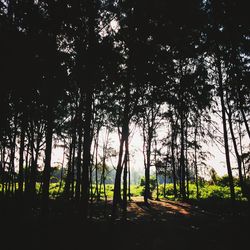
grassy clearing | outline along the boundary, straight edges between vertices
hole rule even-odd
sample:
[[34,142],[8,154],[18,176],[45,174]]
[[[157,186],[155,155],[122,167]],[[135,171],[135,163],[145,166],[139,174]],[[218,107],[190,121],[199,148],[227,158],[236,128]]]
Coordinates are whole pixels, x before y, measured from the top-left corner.
[[[199,188],[199,195],[200,199],[208,199],[213,198],[226,199],[230,199],[230,190],[228,186],[212,185],[206,184]],[[62,195],[64,188],[65,183],[63,181],[60,188],[60,182],[56,183],[50,183],[50,198],[54,199]],[[139,185],[131,185],[130,190],[131,197],[143,196],[144,187]],[[173,184],[166,184],[166,198],[170,199],[174,199],[174,191]],[[195,184],[189,184],[189,199],[196,199],[196,188]],[[106,192],[107,198],[111,199],[113,196],[114,184],[106,184]],[[239,186],[235,186],[235,192],[237,200],[245,200],[245,198],[243,197]],[[164,198],[164,186],[162,183],[159,187],[159,198]],[[36,187],[37,193],[41,192],[41,184],[37,182]],[[102,185],[101,191],[99,190],[100,195],[104,200],[104,190]],[[92,191],[95,197],[96,193],[96,185],[92,185]],[[154,199],[156,196],[156,188],[151,192]],[[0,184],[0,193],[2,190],[2,184]],[[18,185],[16,182],[16,189],[18,189]],[[179,188],[177,185],[177,191]]]
[[[218,198],[223,199],[229,199],[230,197],[230,191],[229,187],[225,186],[213,185],[206,184],[203,186],[199,187],[199,198],[202,199]],[[170,199],[174,199],[174,189],[173,184],[167,184],[166,187],[166,197]],[[192,199],[197,199],[197,195],[196,186],[195,184],[190,184],[189,187],[189,198]],[[245,199],[242,195],[240,187],[236,186],[235,187],[235,191],[236,199],[239,200],[245,200]],[[160,184],[159,189],[159,197],[163,199],[164,193],[164,186]],[[156,197],[156,190],[154,190],[153,193],[153,197]],[[179,188],[177,185],[177,190],[179,190]]]

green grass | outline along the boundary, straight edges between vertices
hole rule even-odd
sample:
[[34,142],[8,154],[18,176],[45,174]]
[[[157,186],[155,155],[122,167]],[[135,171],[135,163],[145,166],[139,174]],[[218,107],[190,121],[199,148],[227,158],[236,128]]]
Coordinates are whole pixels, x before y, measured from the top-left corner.
[[[222,199],[226,199],[230,198],[230,190],[228,186],[210,185],[206,184],[199,188],[199,197],[202,199],[218,198]],[[54,199],[61,195],[64,188],[64,183],[63,181],[61,189],[59,193],[60,182],[56,183],[50,183],[50,198]],[[143,194],[144,187],[139,185],[131,185],[130,189],[131,197],[135,197],[142,196]],[[173,184],[166,184],[166,198],[170,199],[174,199],[174,191]],[[189,199],[196,199],[196,188],[195,184],[189,184]],[[106,184],[106,194],[109,199],[113,197],[114,184]],[[242,195],[241,190],[239,186],[235,186],[235,192],[237,200],[246,200]],[[159,187],[159,198],[163,198],[163,191],[164,187],[162,183]],[[41,189],[41,184],[36,182],[36,186],[37,194]],[[104,199],[104,190],[102,185],[101,193],[99,189],[99,191],[102,199]],[[152,193],[152,197],[156,197],[156,189],[154,189]],[[96,186],[92,185],[93,194],[95,194]],[[2,185],[0,183],[0,193],[2,189]],[[18,188],[18,184],[16,184],[16,188]],[[176,188],[179,190],[179,187]]]
[[[225,186],[211,185],[206,184],[203,186],[199,187],[199,197],[202,199],[216,198],[225,199],[229,199],[230,197],[230,191],[229,187]],[[174,198],[174,189],[173,184],[167,184],[166,187],[166,197],[172,199]],[[189,198],[192,199],[196,199],[196,185],[194,184],[190,184],[189,187]],[[239,186],[235,186],[235,191],[236,199],[239,200],[243,200],[246,199],[242,197],[242,195],[241,190]],[[163,198],[163,192],[164,186],[160,184],[159,188],[160,198]],[[153,191],[153,195],[155,198],[156,194],[156,190]],[[177,190],[179,190],[179,187],[177,187]]]

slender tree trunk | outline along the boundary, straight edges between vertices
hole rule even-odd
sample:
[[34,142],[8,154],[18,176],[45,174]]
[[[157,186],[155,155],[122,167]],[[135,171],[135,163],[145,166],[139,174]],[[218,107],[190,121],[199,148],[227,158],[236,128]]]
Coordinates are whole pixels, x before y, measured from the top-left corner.
[[155,146],[154,159],[156,175],[156,200],[159,200],[159,189],[158,174],[158,170],[156,165],[157,161],[157,157],[156,159],[157,153],[157,142],[155,138]]
[[25,129],[24,114],[22,115],[21,128],[20,142],[19,157],[19,172],[18,185],[20,198],[22,196],[23,192],[24,174],[24,167],[23,169],[24,161],[24,150],[25,144]]
[[130,159],[129,150],[128,152],[128,193],[129,201],[131,201],[131,172],[130,163]]
[[234,187],[233,178],[230,160],[230,155],[229,151],[228,138],[227,130],[226,117],[226,112],[224,100],[223,80],[222,73],[221,64],[221,60],[218,54],[217,57],[217,61],[216,61],[218,73],[219,90],[219,94],[221,105],[222,119],[223,125],[224,145],[225,149],[226,161],[227,168],[229,179],[229,183],[231,199],[234,203],[235,199],[235,192]]
[[72,192],[74,189],[74,159],[75,149],[76,139],[76,135],[75,126],[72,133],[72,140],[70,146],[69,152],[68,169],[65,184],[64,191],[64,195],[66,199],[71,198],[73,197]]
[[24,180],[24,185],[25,195],[27,195],[28,191],[29,175],[29,155],[30,147],[30,143],[28,143],[26,150],[25,163]]
[[150,184],[150,175],[151,157],[151,151],[152,137],[150,132],[149,131],[148,138],[148,139],[146,143],[146,159],[145,176],[145,187],[144,200],[147,204],[149,198],[150,199],[151,199]]
[[16,181],[15,178],[15,156],[16,146],[17,128],[17,116],[15,113],[14,122],[14,128],[12,141],[11,145],[10,154],[10,174],[11,178],[10,179],[10,183],[9,187],[11,187],[11,194],[14,195],[14,186]]
[[108,146],[109,136],[109,130],[106,130],[105,143],[104,141],[103,150],[102,169],[100,185],[100,189],[99,187],[100,193],[102,189],[101,185],[103,182],[103,189],[105,201],[105,205],[107,203],[106,186],[106,180],[105,182],[106,174],[106,159]]
[[122,203],[121,194],[121,184],[122,164],[122,160],[124,152],[124,144],[126,144],[126,140],[128,140],[129,134],[129,116],[130,106],[129,108],[130,100],[130,87],[129,83],[125,83],[125,102],[123,114],[123,121],[122,132],[121,136],[119,153],[118,162],[116,172],[114,189],[113,198],[112,214],[112,218],[114,219],[116,215],[117,205]]
[[167,177],[167,167],[165,167],[164,170],[164,184],[163,195],[165,199],[166,196],[166,191]]
[[250,130],[247,120],[245,113],[241,105],[240,109],[244,123],[247,131],[247,133],[249,137],[250,140]]
[[242,136],[241,125],[239,121],[239,127],[238,125],[239,133],[239,137],[240,151],[242,164],[244,175],[244,181],[245,181],[247,177],[246,176],[246,171],[244,162],[244,158],[242,157],[243,155],[242,139]]
[[197,122],[197,118],[195,124],[194,140],[194,164],[195,174],[196,190],[196,198],[199,199],[199,184],[198,173],[197,158],[197,135],[198,131],[197,130],[198,127]]
[[123,129],[120,141],[120,147],[119,151],[118,162],[116,171],[114,187],[113,198],[112,214],[113,220],[116,216],[117,205],[121,203],[122,199],[121,198],[121,183],[122,165],[123,151],[125,138],[124,129]]
[[188,123],[187,118],[186,116],[186,120],[185,124],[186,122],[185,135],[185,157],[186,173],[186,191],[187,197],[189,200],[189,180],[190,182],[189,177],[190,179],[189,175],[189,171],[188,158]]
[[32,157],[31,168],[30,175],[29,190],[30,200],[33,201],[34,201],[36,195],[36,191],[37,173],[37,166],[38,162],[39,152],[40,139],[38,137],[36,143],[37,144],[35,150],[35,156]]
[[[127,182],[128,166],[128,154],[129,150],[128,139],[128,135],[126,135],[125,144],[125,148],[124,165],[123,182],[123,219],[126,219],[127,215]],[[128,128],[127,130],[128,134],[129,134]]]
[[82,191],[82,198],[83,206],[82,213],[83,211],[83,216],[86,220],[88,214],[88,210],[89,192],[89,171],[91,163],[91,148],[92,140],[91,131],[92,111],[92,89],[88,89],[86,93],[86,99],[85,106],[86,110],[85,111],[84,130],[83,155],[82,176],[82,187],[81,185]]
[[242,171],[242,164],[240,155],[238,149],[236,139],[234,133],[232,122],[232,111],[228,100],[227,104],[228,108],[228,121],[231,135],[233,143],[235,153],[237,161],[238,167],[239,179],[241,190],[243,195],[245,195],[245,188],[243,176]]
[[5,192],[5,185],[6,179],[5,175],[6,177],[5,166],[5,146],[2,146],[1,153],[1,174],[0,172],[1,176],[0,174],[2,188],[1,191],[2,196],[4,196]]
[[106,165],[106,157],[104,154],[103,158],[102,167],[102,172],[101,177],[100,186],[99,190],[101,191],[102,187],[101,185],[103,182],[103,191],[104,195],[105,203],[107,202],[106,187],[105,178],[106,173],[105,169]]
[[184,122],[183,111],[181,111],[181,129],[181,141],[180,164],[181,176],[180,180],[181,188],[180,186],[181,195],[183,199],[186,199],[186,194],[185,181],[186,177],[185,164],[185,145],[184,126]]
[[98,188],[98,153],[99,143],[98,145],[99,137],[99,133],[100,129],[98,125],[96,139],[96,145],[95,160],[95,182],[96,186],[95,191],[97,198],[98,199],[100,199],[100,192],[99,194],[100,190]]
[[64,177],[63,179],[64,173],[64,165],[65,151],[65,146],[64,144],[63,150],[63,154],[61,166],[61,167],[60,182],[57,195],[59,196],[61,193],[63,182]]
[[75,130],[74,137],[73,145],[72,148],[73,146],[72,159],[72,164],[71,169],[72,167],[71,173],[72,171],[71,178],[71,185],[70,192],[70,196],[73,200],[75,193],[75,174],[76,170],[75,166],[76,158],[76,132]]
[[77,153],[76,172],[76,178],[75,195],[75,199],[78,203],[80,200],[81,182],[81,173],[82,155],[82,146],[83,128],[83,123],[82,119],[83,109],[83,94],[81,91],[80,95],[80,99],[78,111],[77,120],[78,121],[77,132],[78,139],[77,144]]
[[177,186],[176,173],[175,156],[175,137],[176,139],[175,133],[176,135],[175,130],[175,128],[173,124],[173,122],[172,120],[171,127],[172,132],[171,135],[171,158],[172,172],[173,180],[174,194],[175,200],[177,197]]
[[54,118],[53,112],[53,108],[51,103],[49,103],[47,110],[46,130],[45,141],[46,139],[45,158],[45,164],[43,174],[43,183],[42,198],[43,202],[42,207],[43,205],[43,214],[47,214],[49,210],[49,203],[48,205],[49,199],[49,188],[50,184],[51,164],[51,157],[52,149],[53,129],[53,116]]

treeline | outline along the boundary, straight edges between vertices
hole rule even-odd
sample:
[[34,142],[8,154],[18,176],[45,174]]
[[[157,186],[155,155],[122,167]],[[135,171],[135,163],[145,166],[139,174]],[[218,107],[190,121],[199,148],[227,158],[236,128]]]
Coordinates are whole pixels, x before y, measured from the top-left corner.
[[[175,197],[187,198],[191,171],[197,188],[197,197],[199,197],[199,171],[204,155],[201,146],[207,136],[213,136],[213,122],[210,117],[211,111],[219,112],[223,126],[224,143],[231,198],[235,198],[230,149],[237,159],[237,170],[243,195],[249,198],[249,188],[246,184],[249,173],[247,163],[248,151],[244,151],[243,140],[250,140],[249,113],[250,90],[249,81],[250,32],[247,1],[218,0],[200,0],[180,1],[160,0],[156,1],[102,0],[19,1],[15,0],[0,1],[0,45],[1,53],[0,66],[1,74],[0,97],[0,175],[2,187],[2,195],[21,198],[28,197],[29,201],[42,200],[44,213],[49,209],[49,189],[51,173],[51,158],[54,140],[60,141],[67,151],[66,158],[67,166],[63,199],[77,201],[85,218],[89,211],[89,201],[92,195],[91,184],[105,185],[108,158],[112,155],[109,145],[109,134],[116,130],[119,135],[119,140],[113,200],[113,217],[121,205],[125,217],[130,183],[130,157],[129,148],[132,123],[140,127],[143,135],[143,148],[145,171],[145,203],[150,197],[150,166],[155,165],[161,175],[168,172],[172,176]],[[159,162],[157,131],[163,121],[165,125],[166,137],[162,145],[165,149],[165,157]],[[42,184],[39,196],[36,191],[39,166],[42,166]],[[105,139],[100,146],[100,131],[105,131]],[[97,165],[102,177],[97,180]]]

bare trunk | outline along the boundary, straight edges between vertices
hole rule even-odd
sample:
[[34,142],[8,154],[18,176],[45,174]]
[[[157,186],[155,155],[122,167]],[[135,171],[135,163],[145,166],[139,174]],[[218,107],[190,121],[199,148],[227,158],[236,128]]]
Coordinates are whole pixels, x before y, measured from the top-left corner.
[[173,120],[172,122],[171,129],[172,130],[171,137],[171,159],[172,171],[173,181],[174,193],[174,197],[177,198],[177,187],[176,172],[175,155],[175,140],[176,136],[175,129],[173,124]]
[[78,139],[77,144],[77,153],[76,172],[76,178],[75,195],[75,199],[78,203],[80,200],[80,196],[81,178],[81,173],[82,155],[82,146],[83,128],[83,123],[82,119],[83,109],[83,94],[81,91],[80,95],[80,99],[77,117],[78,124],[77,129],[77,135]]
[[25,144],[24,146],[25,140],[25,130],[24,115],[22,116],[21,127],[20,143],[19,156],[19,172],[18,181],[19,195],[22,196],[23,192],[24,172],[24,167],[23,169],[24,161],[24,150]]
[[242,158],[243,153],[242,142],[242,134],[240,121],[238,125],[239,133],[239,138],[240,152],[242,164],[244,176],[244,181],[245,181],[247,177],[246,176],[246,171],[244,162],[244,158]]
[[117,167],[116,172],[115,180],[113,197],[112,216],[113,220],[116,216],[117,208],[118,203],[122,204],[121,193],[121,181],[122,167],[122,163],[124,151],[124,144],[126,144],[126,140],[128,140],[129,134],[129,116],[130,106],[129,108],[130,102],[130,87],[129,83],[126,83],[124,87],[125,87],[125,101],[123,113],[123,117],[122,121],[123,123],[121,135],[120,144],[119,155]]
[[145,176],[145,185],[144,200],[147,204],[149,198],[150,199],[151,199],[150,184],[150,174],[151,158],[151,149],[152,139],[150,135],[149,134],[150,139],[149,137],[148,140],[146,144],[146,159]]
[[221,105],[222,119],[223,125],[224,145],[225,149],[226,161],[227,168],[229,179],[229,183],[231,199],[233,201],[235,201],[235,192],[234,187],[233,178],[230,160],[230,155],[229,151],[228,138],[227,130],[226,117],[226,113],[224,99],[223,82],[221,66],[221,61],[219,56],[217,56],[217,62],[216,60],[218,73],[219,90],[219,94]]
[[228,110],[228,121],[231,135],[233,143],[235,153],[237,161],[238,167],[239,179],[241,190],[243,195],[245,195],[245,189],[243,177],[242,170],[242,164],[241,159],[237,146],[236,138],[235,137],[232,122],[232,111],[229,102],[227,102]]
[[249,137],[250,140],[250,130],[247,120],[245,113],[242,107],[240,107],[241,112],[243,119],[247,132],[247,133]]
[[197,123],[197,119],[196,122],[195,126],[194,139],[194,163],[195,175],[196,191],[196,198],[199,199],[199,184],[198,173],[197,158],[197,125],[198,127]]
[[[70,146],[69,152],[68,169],[66,178],[64,191],[64,195],[66,199],[68,198],[72,198],[73,196],[72,192],[74,191],[74,163],[75,153],[76,135],[76,130],[74,126],[72,134],[72,140]],[[74,124],[75,126],[75,123]]]
[[155,138],[155,145],[154,160],[155,166],[156,180],[156,200],[159,200],[159,190],[158,175],[158,170],[156,166],[157,160],[156,155],[157,157],[157,142]]
[[82,198],[83,206],[82,210],[83,214],[83,218],[87,219],[88,211],[89,191],[89,172],[91,161],[91,148],[92,140],[91,131],[92,111],[92,90],[88,89],[86,93],[86,99],[85,106],[86,110],[85,111],[84,130],[83,155],[82,176],[82,187],[81,185],[82,191]]
[[51,158],[52,148],[53,128],[53,108],[51,104],[51,102],[48,106],[47,115],[46,134],[45,138],[46,142],[45,157],[45,164],[43,174],[43,188],[42,192],[43,206],[43,214],[47,214],[48,212],[49,206],[48,201],[49,203],[49,188],[50,184],[51,164]]
[[[128,135],[126,135],[125,144],[125,148],[124,165],[123,182],[123,218],[126,219],[127,215],[127,181],[128,165],[128,154],[129,150],[128,139]],[[127,130],[128,134],[129,134],[128,128]]]
[[188,123],[187,118],[186,116],[186,121],[185,136],[185,157],[186,173],[186,190],[187,198],[189,198],[189,172],[188,157]]
[[180,164],[181,177],[180,178],[180,187],[181,195],[183,199],[186,199],[186,189],[185,185],[186,173],[185,168],[186,170],[185,163],[185,144],[184,127],[184,122],[183,111],[180,112],[182,112],[181,117],[181,139],[180,137],[181,141]]

